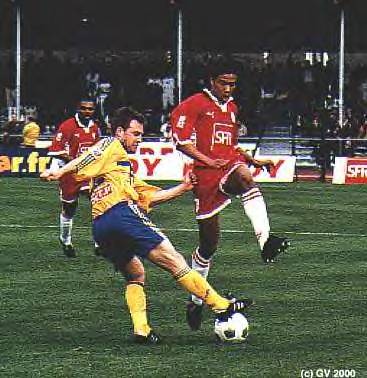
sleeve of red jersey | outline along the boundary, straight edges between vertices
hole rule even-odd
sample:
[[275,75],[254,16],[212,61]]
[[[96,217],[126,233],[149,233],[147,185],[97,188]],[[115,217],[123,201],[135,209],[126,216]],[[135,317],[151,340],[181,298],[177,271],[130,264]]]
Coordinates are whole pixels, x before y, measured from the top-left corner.
[[172,131],[173,139],[175,143],[181,145],[185,144],[192,143],[191,139],[195,126],[196,121],[198,117],[199,111],[197,104],[193,101],[185,101],[176,107],[172,113],[171,120]]
[[68,153],[67,147],[68,137],[67,128],[65,123],[62,123],[58,129],[57,132],[52,141],[52,143],[49,149],[48,155],[55,156],[66,154]]

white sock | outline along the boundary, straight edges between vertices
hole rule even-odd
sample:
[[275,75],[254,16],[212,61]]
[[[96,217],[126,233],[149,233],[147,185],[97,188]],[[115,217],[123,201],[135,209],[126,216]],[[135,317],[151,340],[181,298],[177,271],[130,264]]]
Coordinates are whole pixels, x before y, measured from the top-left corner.
[[241,200],[246,215],[247,215],[251,222],[261,250],[262,250],[265,243],[269,237],[270,232],[270,228],[266,205],[263,197],[261,192],[259,188],[256,187],[251,189],[245,193],[241,195]]
[[[192,256],[192,269],[196,271],[203,277],[206,279],[208,275],[210,267],[210,259],[206,259],[201,256],[199,252],[199,248],[197,247],[193,253]],[[198,305],[202,305],[203,301],[199,298],[194,295],[191,295],[191,299],[194,303]]]
[[70,218],[66,217],[62,214],[60,214],[60,238],[63,243],[68,245],[72,243],[71,239],[73,220],[73,218]]

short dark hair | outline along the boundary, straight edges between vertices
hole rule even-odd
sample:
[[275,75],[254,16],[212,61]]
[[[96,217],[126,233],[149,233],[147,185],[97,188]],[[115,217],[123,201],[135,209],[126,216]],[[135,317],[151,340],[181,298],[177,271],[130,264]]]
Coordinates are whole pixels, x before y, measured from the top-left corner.
[[136,110],[130,107],[120,107],[114,111],[111,118],[110,123],[112,134],[113,135],[115,134],[117,127],[121,127],[125,130],[129,127],[132,120],[135,120],[140,123],[144,124],[145,122],[145,117],[140,113]]
[[80,105],[80,103],[85,102],[90,102],[96,104],[96,100],[93,98],[85,97],[81,97],[78,101],[78,105]]
[[208,65],[208,77],[212,79],[214,79],[221,75],[226,74],[234,74],[238,75],[239,71],[239,63],[234,60],[230,58],[220,57],[218,57],[211,60]]

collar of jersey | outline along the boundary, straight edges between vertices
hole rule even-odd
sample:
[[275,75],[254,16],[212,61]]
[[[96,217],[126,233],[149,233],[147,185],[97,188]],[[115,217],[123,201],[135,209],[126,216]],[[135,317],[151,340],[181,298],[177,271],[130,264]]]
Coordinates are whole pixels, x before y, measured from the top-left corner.
[[219,102],[219,100],[209,89],[205,88],[204,87],[203,91],[217,106],[221,108],[221,110],[226,109],[228,103],[232,101],[233,99],[233,97],[230,97],[226,102],[222,103]]
[[87,126],[83,124],[80,120],[78,113],[76,113],[75,116],[74,116],[77,123],[79,127],[84,128],[88,128],[92,127],[92,126],[94,122],[92,119],[90,119]]

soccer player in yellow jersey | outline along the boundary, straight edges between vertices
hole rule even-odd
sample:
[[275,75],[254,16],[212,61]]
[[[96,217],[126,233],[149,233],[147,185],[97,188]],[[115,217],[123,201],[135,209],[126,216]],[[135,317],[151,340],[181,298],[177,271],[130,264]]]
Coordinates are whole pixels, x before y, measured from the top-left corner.
[[83,154],[56,171],[45,171],[40,178],[47,180],[57,180],[67,173],[74,173],[77,180],[91,180],[91,195],[93,226],[93,235],[103,251],[103,256],[112,262],[125,277],[127,282],[125,296],[132,320],[135,341],[141,343],[156,344],[161,340],[149,325],[146,307],[146,297],[144,289],[144,268],[141,259],[146,258],[159,267],[169,272],[184,289],[202,299],[213,312],[230,314],[236,311],[243,311],[253,303],[251,299],[240,300],[227,298],[218,294],[202,276],[188,266],[183,256],[177,252],[167,237],[148,218],[147,213],[154,205],[174,198],[192,189],[195,180],[194,176],[186,177],[183,183],[169,189],[163,189],[148,184],[134,176],[127,152],[134,153],[142,139],[145,117],[131,108],[122,107],[116,110],[111,120],[112,137],[100,141]]

